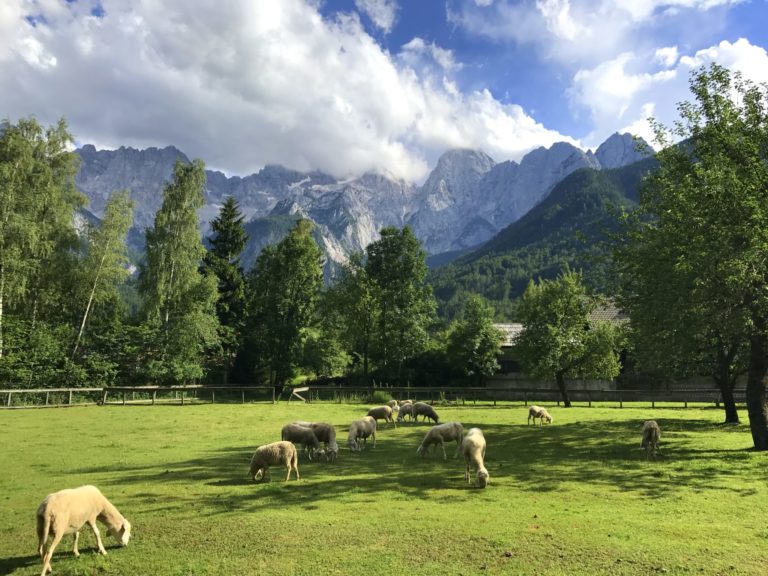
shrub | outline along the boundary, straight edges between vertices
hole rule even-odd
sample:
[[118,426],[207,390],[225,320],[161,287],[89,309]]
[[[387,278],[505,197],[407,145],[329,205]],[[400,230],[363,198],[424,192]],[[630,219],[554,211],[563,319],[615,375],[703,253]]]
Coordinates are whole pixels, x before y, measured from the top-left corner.
[[383,390],[375,390],[372,395],[372,403],[377,404],[385,404],[392,399],[392,395]]

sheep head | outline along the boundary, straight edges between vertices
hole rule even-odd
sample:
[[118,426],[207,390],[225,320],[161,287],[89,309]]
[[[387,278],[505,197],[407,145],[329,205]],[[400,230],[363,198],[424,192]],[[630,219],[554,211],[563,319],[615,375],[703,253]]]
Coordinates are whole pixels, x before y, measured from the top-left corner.
[[477,471],[477,486],[480,488],[485,488],[489,482],[489,474],[486,469],[482,469]]

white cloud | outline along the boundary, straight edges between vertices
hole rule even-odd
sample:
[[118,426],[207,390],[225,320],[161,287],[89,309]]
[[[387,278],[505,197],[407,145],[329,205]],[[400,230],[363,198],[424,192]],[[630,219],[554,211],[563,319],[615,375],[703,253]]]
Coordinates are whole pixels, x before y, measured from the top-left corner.
[[654,56],[654,61],[668,68],[670,68],[678,62],[679,55],[677,46],[673,46],[669,47],[665,47],[657,49]]
[[[102,0],[104,17],[90,15],[97,0],[76,2],[3,0],[0,7],[0,111],[12,120],[32,114],[48,124],[65,115],[77,140],[101,147],[176,145],[189,155],[230,173],[247,174],[266,164],[277,163],[298,169],[320,169],[342,177],[376,169],[409,179],[422,179],[435,158],[449,147],[483,148],[498,160],[517,159],[527,150],[567,138],[538,124],[518,106],[501,104],[487,91],[463,93],[449,75],[458,66],[450,52],[422,41],[403,53],[420,54],[438,63],[426,73],[418,66],[385,51],[365,32],[356,16],[346,15],[334,20],[322,19],[314,0],[233,0],[223,3],[213,0]],[[23,20],[29,6],[45,18],[34,28]]]
[[395,22],[398,8],[398,3],[394,0],[355,0],[355,4],[358,9],[367,15],[376,26],[386,33],[390,33]]
[[456,62],[452,51],[440,47],[433,43],[427,43],[421,38],[416,37],[401,47],[401,51],[398,55],[401,61],[414,69],[431,68],[431,64],[437,64],[441,71],[448,72],[454,71],[461,68],[460,64]]
[[667,67],[670,59],[660,62],[664,68],[655,70],[645,55],[628,52],[588,70],[581,70],[574,76],[570,97],[573,106],[588,109],[595,127],[584,141],[591,146],[602,141],[619,126],[623,126],[622,131],[629,131],[643,136],[650,144],[652,136],[646,119],[651,115],[669,127],[678,118],[677,103],[692,99],[688,83],[692,70],[716,62],[732,70],[741,72],[745,78],[757,83],[768,82],[768,54],[763,47],[752,45],[747,39],[740,39],[735,42],[724,41],[716,45],[679,58],[675,67]]
[[511,0],[497,0],[492,4],[481,4],[474,0],[448,0],[448,15],[451,22],[471,33],[502,42],[508,41],[533,45],[546,57],[567,63],[579,63],[583,65],[593,65],[627,51],[648,40],[647,31],[659,23],[669,25],[673,18],[683,19],[693,13],[701,13],[716,7],[737,4],[742,0],[540,0],[534,3]]

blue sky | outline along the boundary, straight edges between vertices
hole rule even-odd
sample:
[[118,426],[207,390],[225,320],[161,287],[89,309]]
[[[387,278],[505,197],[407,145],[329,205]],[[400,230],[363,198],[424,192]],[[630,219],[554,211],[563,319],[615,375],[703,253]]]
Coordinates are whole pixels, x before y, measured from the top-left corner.
[[497,161],[518,160],[531,149],[561,141],[592,149],[615,131],[628,131],[649,137],[648,115],[669,124],[676,118],[675,103],[688,98],[687,83],[691,70],[716,61],[758,82],[768,82],[768,0],[227,0],[1,0],[0,11],[0,116],[12,119],[31,115],[48,124],[64,115],[79,143],[92,143],[101,148],[163,146],[171,144],[227,173],[246,175],[271,162],[302,170],[318,169],[346,178],[371,170],[414,181],[423,180],[441,153],[450,148],[481,148]]

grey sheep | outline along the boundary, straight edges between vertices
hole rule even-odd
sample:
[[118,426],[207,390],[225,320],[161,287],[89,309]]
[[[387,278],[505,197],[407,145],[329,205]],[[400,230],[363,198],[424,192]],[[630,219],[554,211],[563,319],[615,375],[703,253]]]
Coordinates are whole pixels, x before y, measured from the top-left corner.
[[376,436],[377,422],[372,416],[366,416],[358,420],[353,421],[349,429],[348,444],[351,451],[361,451],[366,443],[368,437],[372,437],[374,449],[376,445]]
[[314,454],[320,447],[318,439],[312,428],[303,426],[298,424],[292,423],[284,426],[281,431],[281,440],[293,442],[295,444],[302,444],[304,451],[308,451],[308,456],[311,461]]
[[642,430],[642,435],[641,448],[646,449],[646,458],[650,460],[656,458],[661,435],[660,427],[655,420],[645,421]]
[[397,418],[397,422],[403,422],[407,415],[412,422],[413,418],[414,418],[413,413],[413,403],[406,403],[401,406]]
[[377,421],[381,419],[387,421],[385,422],[391,423],[396,429],[396,424],[393,418],[393,412],[392,408],[388,405],[384,405],[382,406],[371,408],[366,415],[372,417],[377,420]]
[[489,482],[489,474],[484,464],[484,460],[486,449],[486,442],[481,428],[471,428],[467,433],[463,440],[461,449],[464,455],[466,467],[465,476],[465,481],[470,482],[470,476],[472,468],[477,469],[476,478],[476,485],[480,488],[485,488]]
[[428,418],[432,420],[437,424],[439,423],[439,417],[435,410],[431,405],[421,402],[417,402],[413,404],[413,415],[415,420],[418,421],[418,416],[424,416],[423,420],[424,422]]
[[322,451],[318,452],[316,455],[322,457],[327,461],[335,461],[338,455],[338,445],[336,439],[336,429],[332,424],[323,422],[315,422],[297,421],[292,423],[307,428],[309,428],[313,431],[318,441],[324,444]]
[[[127,546],[131,536],[131,525],[109,501],[95,486],[87,485],[72,489],[66,489],[47,495],[39,506],[36,514],[38,542],[38,549],[43,565],[41,576],[45,576],[48,572],[52,572],[51,559],[57,545],[65,534],[74,533],[73,554],[79,556],[78,546],[79,532],[83,525],[87,523],[95,534],[99,552],[107,556],[96,521],[98,520],[107,526],[107,533],[118,539],[122,546]],[[49,536],[52,536],[51,544],[45,549]]]
[[265,479],[268,473],[270,466],[281,464],[285,465],[288,471],[286,482],[290,479],[291,471],[295,469],[296,475],[296,480],[300,479],[298,467],[298,454],[295,445],[288,441],[279,441],[270,444],[259,446],[256,450],[251,460],[249,474],[254,480]]
[[454,458],[458,455],[463,439],[463,426],[458,422],[448,422],[434,426],[428,431],[419,447],[417,449],[417,453],[422,457],[426,455],[430,446],[434,444],[439,444],[443,452],[444,460],[447,460],[444,444],[447,441],[456,441],[456,450],[454,454]]

